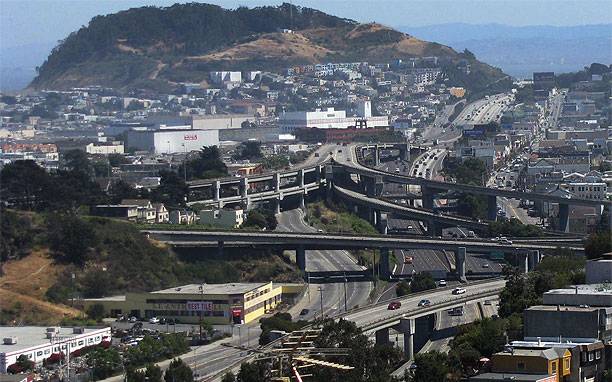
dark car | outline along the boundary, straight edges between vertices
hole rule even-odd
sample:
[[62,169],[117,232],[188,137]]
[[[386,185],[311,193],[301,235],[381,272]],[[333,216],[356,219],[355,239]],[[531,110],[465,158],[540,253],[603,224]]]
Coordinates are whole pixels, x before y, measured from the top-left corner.
[[301,316],[307,315],[310,312],[309,309],[302,309],[300,313],[300,317]]
[[392,301],[388,306],[388,310],[396,310],[400,308],[401,307],[401,303],[398,301]]

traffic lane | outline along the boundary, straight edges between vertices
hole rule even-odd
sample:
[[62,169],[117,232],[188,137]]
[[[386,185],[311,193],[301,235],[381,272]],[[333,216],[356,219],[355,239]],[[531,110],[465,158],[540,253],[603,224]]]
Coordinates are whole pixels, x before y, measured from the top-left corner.
[[490,260],[487,255],[481,254],[470,254],[472,253],[466,255],[466,272],[475,274],[482,273],[502,273],[502,266],[499,262]]
[[497,280],[489,283],[466,287],[466,293],[461,295],[453,295],[450,290],[434,290],[430,293],[417,296],[409,296],[402,300],[402,306],[396,310],[388,310],[386,304],[377,305],[370,308],[348,314],[344,318],[355,322],[360,326],[365,326],[366,324],[386,318],[393,318],[403,314],[409,314],[418,309],[417,305],[419,300],[425,298],[429,299],[433,305],[438,304],[456,299],[472,296],[499,288],[505,286],[505,280]]

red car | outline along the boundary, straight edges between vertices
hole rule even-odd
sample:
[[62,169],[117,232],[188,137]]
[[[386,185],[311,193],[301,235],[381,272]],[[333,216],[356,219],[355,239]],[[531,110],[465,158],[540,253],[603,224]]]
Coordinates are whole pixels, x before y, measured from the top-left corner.
[[401,303],[398,301],[392,301],[388,306],[388,310],[396,310],[400,308],[401,307]]

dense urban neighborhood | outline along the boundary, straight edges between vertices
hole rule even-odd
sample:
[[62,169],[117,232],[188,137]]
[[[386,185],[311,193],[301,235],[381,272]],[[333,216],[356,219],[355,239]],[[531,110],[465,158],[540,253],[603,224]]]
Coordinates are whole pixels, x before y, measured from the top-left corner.
[[[127,20],[189,9],[233,21],[239,30],[225,45],[213,41],[206,56],[183,58],[163,75],[168,63],[160,58],[157,73],[167,82],[87,83],[92,78],[77,81],[74,67],[62,73],[57,63],[75,53],[69,49],[108,30],[124,54],[149,55],[129,27],[123,40],[115,25],[120,16],[105,16],[72,35],[55,50],[30,88],[0,95],[0,381],[323,381],[473,381],[612,382],[612,65],[596,62],[574,73],[535,72],[530,79],[512,78],[482,63],[468,50],[458,53],[439,44],[418,54],[374,54],[369,50],[391,33],[377,24],[362,24],[293,5],[224,11],[194,4],[130,9]],[[330,58],[328,35],[316,28],[338,28],[369,55],[366,60],[314,62],[251,57],[239,68],[225,62],[249,47],[263,56],[261,40],[321,43],[313,57]],[[275,31],[248,23],[264,14],[274,21]],[[402,33],[396,48],[413,38]]]

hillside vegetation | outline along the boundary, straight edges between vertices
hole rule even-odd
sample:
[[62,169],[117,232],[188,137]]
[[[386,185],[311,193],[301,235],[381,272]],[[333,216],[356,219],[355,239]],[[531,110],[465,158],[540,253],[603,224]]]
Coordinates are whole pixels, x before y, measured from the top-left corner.
[[[467,60],[471,66],[471,74],[461,81],[471,88],[473,83],[480,89],[504,76],[501,71],[479,62],[473,56],[460,54],[446,46],[421,40],[376,23],[360,24],[354,21],[326,14],[317,10],[288,4],[251,8],[241,7],[231,10],[208,4],[190,3],[161,8],[151,6],[131,9],[113,14],[94,17],[88,25],[71,34],[56,47],[39,69],[30,87],[58,89],[95,84],[120,88],[135,87],[158,89],[170,89],[180,82],[204,82],[210,70],[277,70],[297,64],[356,61],[387,62],[396,59],[434,55],[450,59],[451,64],[459,60]],[[280,29],[291,29],[294,33],[280,33]]]
[[[2,244],[3,261],[0,265],[2,272],[0,279],[0,324],[25,322],[30,323],[56,323],[65,317],[78,316],[80,312],[70,307],[72,297],[77,300],[81,297],[99,297],[122,293],[160,289],[188,283],[258,282],[263,281],[297,281],[300,273],[280,255],[265,252],[233,253],[227,248],[222,258],[213,250],[201,250],[176,253],[165,246],[148,240],[133,224],[117,220],[56,213],[41,214],[18,211],[2,210],[0,216],[2,228],[19,221],[20,230],[3,229]],[[24,233],[29,234],[29,240],[24,240]],[[24,275],[28,275],[28,283],[24,283]]]

